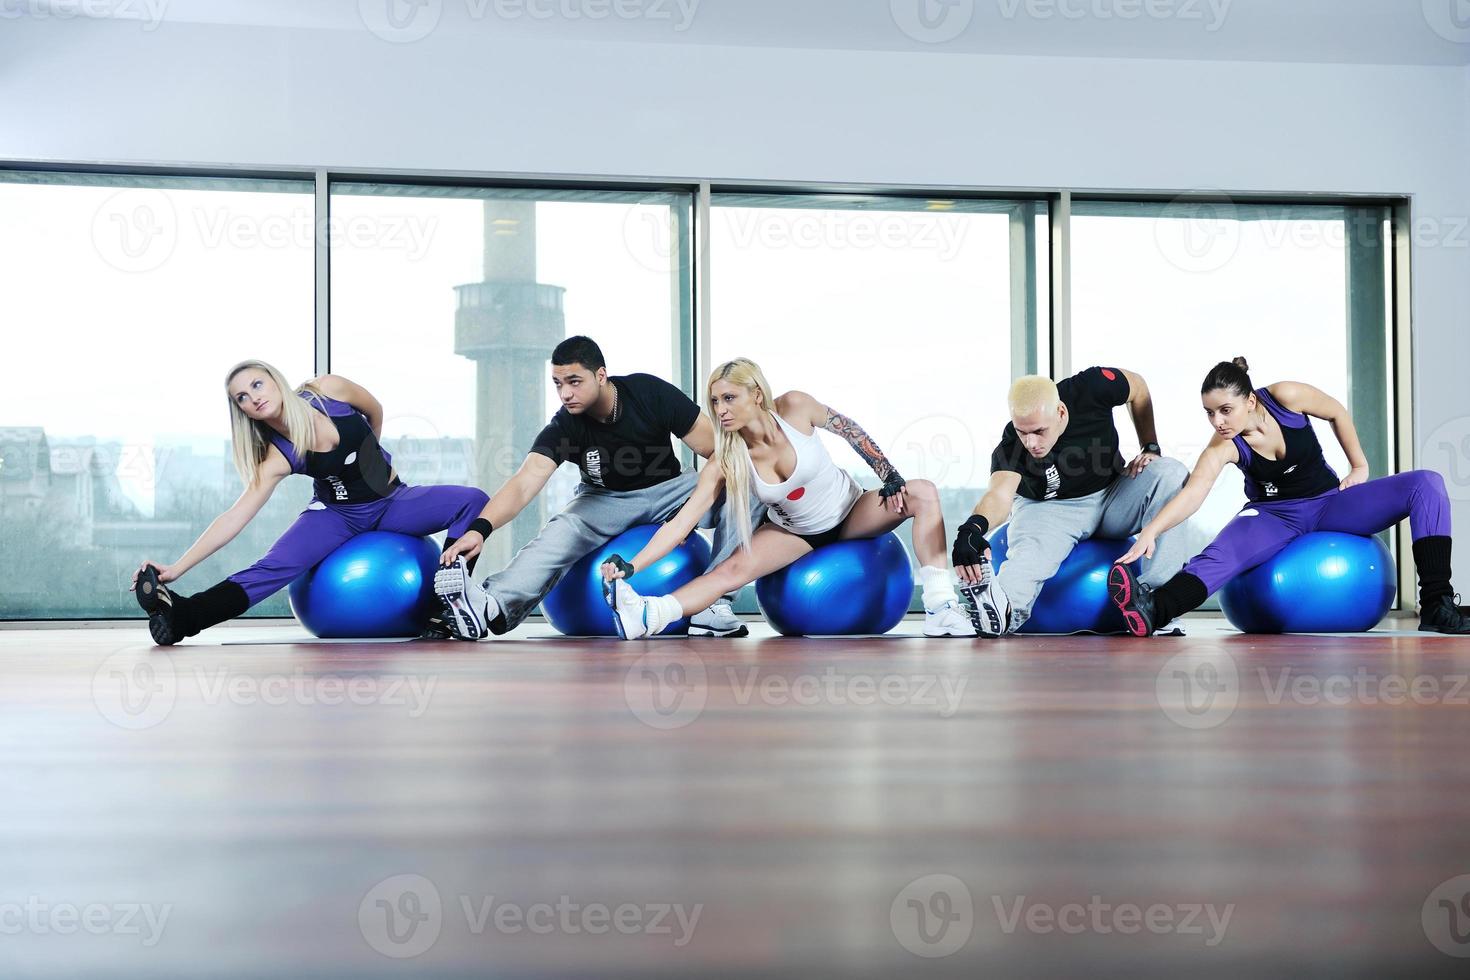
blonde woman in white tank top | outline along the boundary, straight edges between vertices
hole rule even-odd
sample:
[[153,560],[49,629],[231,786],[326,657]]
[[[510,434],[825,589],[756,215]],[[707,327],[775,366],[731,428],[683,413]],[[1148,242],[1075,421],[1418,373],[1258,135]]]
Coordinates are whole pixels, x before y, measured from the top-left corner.
[[[707,406],[718,433],[713,461],[702,469],[695,489],[683,508],[630,561],[616,555],[602,567],[618,631],[626,640],[658,634],[667,625],[835,540],[876,537],[911,519],[926,612],[925,633],[932,636],[975,636],[974,628],[959,603],[947,563],[946,538],[937,488],[927,480],[904,481],[863,428],[804,392],[791,391],[772,399],[769,386],[756,363],[742,357],[716,368],[707,386]],[[737,523],[743,546],[718,566],[668,596],[641,597],[623,580],[667,555],[694,530],[700,517],[721,502],[726,497],[725,514]],[[843,437],[884,482],[882,489],[864,492],[846,471],[835,465],[821,442],[819,428]],[[751,495],[767,505],[766,516],[758,528],[749,527]]]

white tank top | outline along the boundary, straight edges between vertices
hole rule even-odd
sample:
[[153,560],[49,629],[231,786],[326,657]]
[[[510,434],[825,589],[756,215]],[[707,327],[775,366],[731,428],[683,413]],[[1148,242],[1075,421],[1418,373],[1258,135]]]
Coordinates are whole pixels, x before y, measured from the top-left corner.
[[767,516],[776,525],[797,534],[808,535],[819,534],[834,528],[843,521],[863,492],[851,476],[832,461],[816,430],[809,435],[800,433],[777,414],[772,413],[794,448],[797,460],[795,468],[788,479],[778,484],[766,483],[751,461],[752,485],[758,499],[768,507]]

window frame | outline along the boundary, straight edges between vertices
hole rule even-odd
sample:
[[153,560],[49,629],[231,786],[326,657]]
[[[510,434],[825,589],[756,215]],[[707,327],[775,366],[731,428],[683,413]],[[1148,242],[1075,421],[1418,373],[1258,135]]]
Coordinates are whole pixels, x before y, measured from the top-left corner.
[[[116,177],[218,178],[308,181],[314,188],[315,307],[313,347],[317,374],[331,370],[330,296],[330,246],[324,231],[330,218],[330,195],[332,183],[410,184],[534,190],[601,190],[692,195],[687,301],[681,384],[694,398],[697,381],[708,373],[712,289],[719,285],[709,257],[710,202],[715,195],[739,194],[936,199],[1046,203],[1049,253],[1047,315],[1036,322],[1035,344],[1045,343],[1051,376],[1060,378],[1071,372],[1071,218],[1074,203],[1117,202],[1172,204],[1227,201],[1234,204],[1301,205],[1384,208],[1389,225],[1383,293],[1386,307],[1385,381],[1389,390],[1386,421],[1390,457],[1396,473],[1414,468],[1412,325],[1412,196],[1389,194],[1324,194],[1317,192],[1224,193],[1217,190],[1152,190],[770,181],[733,182],[687,177],[495,172],[491,171],[272,166],[237,167],[91,161],[0,159],[0,171],[15,173],[101,175]],[[1416,578],[1406,526],[1394,529],[1399,585],[1395,609],[1411,608]],[[137,617],[52,619],[0,619],[0,629],[104,627],[133,622]],[[275,626],[290,620],[260,617],[249,622]]]

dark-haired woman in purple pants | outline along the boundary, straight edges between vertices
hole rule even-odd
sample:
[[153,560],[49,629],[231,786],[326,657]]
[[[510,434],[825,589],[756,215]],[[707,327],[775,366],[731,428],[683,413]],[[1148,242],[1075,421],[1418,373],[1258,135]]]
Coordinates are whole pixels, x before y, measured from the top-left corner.
[[[1110,593],[1134,636],[1147,636],[1176,617],[1197,607],[1231,578],[1265,562],[1301,535],[1320,530],[1372,535],[1409,518],[1420,587],[1420,631],[1470,635],[1470,623],[1451,586],[1450,504],[1441,475],[1432,471],[1417,470],[1372,480],[1350,415],[1340,402],[1311,385],[1286,381],[1255,389],[1244,358],[1237,358],[1212,368],[1202,387],[1202,404],[1216,433],[1181,492],[1138,534],[1135,545],[1109,570]],[[1152,553],[1156,537],[1194,514],[1227,463],[1242,469],[1249,503],[1206,548],[1166,584],[1152,590],[1140,583],[1126,564]],[[1330,422],[1353,468],[1342,480],[1327,464],[1310,421],[1313,416]]]

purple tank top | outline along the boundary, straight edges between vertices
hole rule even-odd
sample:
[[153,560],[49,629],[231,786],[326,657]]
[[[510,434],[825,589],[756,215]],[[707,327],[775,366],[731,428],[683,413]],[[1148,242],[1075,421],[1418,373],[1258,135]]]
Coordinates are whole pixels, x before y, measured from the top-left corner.
[[401,484],[392,471],[390,454],[381,448],[366,418],[349,403],[303,391],[298,393],[308,404],[327,415],[337,429],[339,436],[337,447],[327,452],[308,451],[301,457],[287,438],[273,430],[267,430],[272,443],[283,453],[293,472],[312,476],[314,483],[313,499],[329,504],[356,504],[384,498]]
[[1265,387],[1254,393],[1282,428],[1286,450],[1281,460],[1272,460],[1254,452],[1241,435],[1233,438],[1239,457],[1236,464],[1244,474],[1247,497],[1253,502],[1310,498],[1336,488],[1341,480],[1326,462],[1320,443],[1307,415],[1290,411],[1281,406]]

